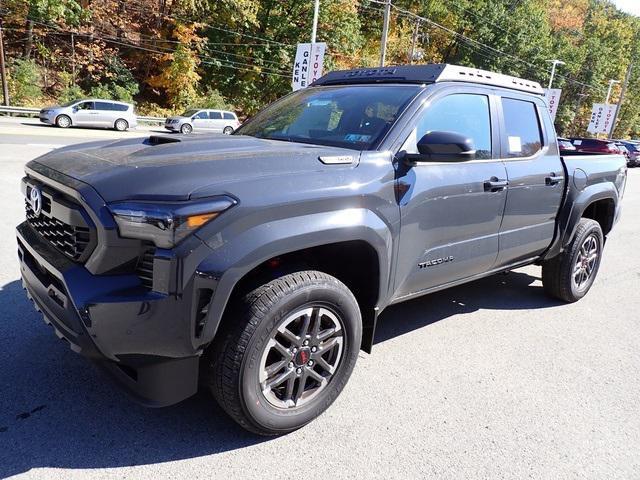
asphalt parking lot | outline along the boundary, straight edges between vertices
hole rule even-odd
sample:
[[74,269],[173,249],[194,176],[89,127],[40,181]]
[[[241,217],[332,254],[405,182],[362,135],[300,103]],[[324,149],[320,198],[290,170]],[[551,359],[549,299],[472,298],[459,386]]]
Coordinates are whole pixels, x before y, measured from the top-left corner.
[[391,307],[383,313],[372,356],[362,352],[349,385],[328,412],[307,427],[284,437],[267,439],[250,435],[230,421],[205,392],[174,407],[150,410],[134,404],[93,367],[59,340],[27,301],[20,284],[13,229],[24,216],[19,184],[25,162],[63,144],[133,135],[148,135],[153,128],[124,133],[90,130],[59,130],[28,121],[0,119],[0,386],[0,478],[186,478],[289,478],[323,476],[331,478],[548,478],[625,479],[640,478],[640,255],[640,168],[630,171],[622,219],[609,237],[598,279],[588,296],[576,304],[564,305],[543,296],[538,267],[528,267]]

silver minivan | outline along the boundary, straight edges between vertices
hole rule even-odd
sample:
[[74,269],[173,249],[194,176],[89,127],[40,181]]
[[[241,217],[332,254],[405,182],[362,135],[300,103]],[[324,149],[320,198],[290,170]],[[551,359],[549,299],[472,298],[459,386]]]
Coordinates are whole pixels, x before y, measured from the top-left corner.
[[71,126],[83,126],[92,127],[113,128],[119,131],[124,131],[137,126],[137,118],[132,104],[112,100],[92,99],[83,99],[74,101],[58,106],[48,107],[41,110],[39,116],[41,122],[63,128],[67,128]]
[[195,131],[207,131],[227,134],[231,134],[241,125],[235,113],[229,111],[208,109],[193,109],[185,112],[181,115],[167,118],[165,122],[165,129],[174,132],[179,132],[185,134],[189,134]]

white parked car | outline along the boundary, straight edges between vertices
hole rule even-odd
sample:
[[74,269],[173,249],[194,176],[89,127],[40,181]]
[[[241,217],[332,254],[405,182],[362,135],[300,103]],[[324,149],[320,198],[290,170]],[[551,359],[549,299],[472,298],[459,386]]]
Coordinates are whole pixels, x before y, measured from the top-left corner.
[[41,110],[39,116],[41,122],[63,128],[74,126],[85,126],[92,127],[113,128],[119,131],[123,131],[137,126],[137,118],[132,104],[112,100],[92,99],[83,99],[74,101],[58,106],[48,107]]
[[207,131],[227,134],[231,134],[241,125],[235,113],[229,111],[208,109],[193,109],[185,112],[181,115],[167,118],[165,122],[165,128],[173,132],[179,132],[185,134],[189,134],[195,131]]

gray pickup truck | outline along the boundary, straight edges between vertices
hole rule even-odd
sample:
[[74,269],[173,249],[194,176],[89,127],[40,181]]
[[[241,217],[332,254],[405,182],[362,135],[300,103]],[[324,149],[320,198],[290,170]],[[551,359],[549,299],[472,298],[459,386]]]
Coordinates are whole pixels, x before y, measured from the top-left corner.
[[614,155],[561,157],[541,87],[537,83],[490,72],[449,65],[423,65],[331,72],[307,88],[286,96],[256,115],[231,136],[155,137],[93,143],[59,149],[28,163],[22,184],[27,220],[17,227],[18,249],[24,286],[43,318],[71,348],[105,367],[138,401],[155,406],[171,405],[196,393],[199,385],[208,388],[226,412],[243,427],[260,434],[282,434],[305,425],[326,410],[346,384],[361,349],[371,352],[379,313],[389,305],[527,264],[541,265],[545,292],[570,303],[586,295],[598,272],[605,240],[618,218],[626,180],[625,158]]

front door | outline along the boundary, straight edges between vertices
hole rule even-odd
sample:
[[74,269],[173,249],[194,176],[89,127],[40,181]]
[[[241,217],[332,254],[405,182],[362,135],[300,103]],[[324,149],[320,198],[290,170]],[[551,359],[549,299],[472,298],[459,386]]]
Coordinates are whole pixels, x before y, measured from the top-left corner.
[[207,111],[201,111],[192,117],[192,124],[194,130],[207,130],[209,127],[209,119]]
[[442,131],[460,133],[473,140],[476,151],[475,159],[464,161],[421,162],[413,166],[398,165],[398,192],[401,216],[401,228],[396,275],[395,298],[403,297],[489,271],[494,266],[499,250],[498,237],[506,199],[506,168],[499,154],[497,117],[490,107],[492,100],[487,94],[473,88],[452,87],[439,90],[430,100],[416,121],[416,125],[402,149],[410,153],[417,152],[416,142],[428,131]]
[[93,101],[86,101],[80,103],[75,106],[73,110],[74,112],[72,121],[74,125],[83,126],[95,126],[97,121],[96,116],[97,118],[98,113],[95,109],[95,105]]

